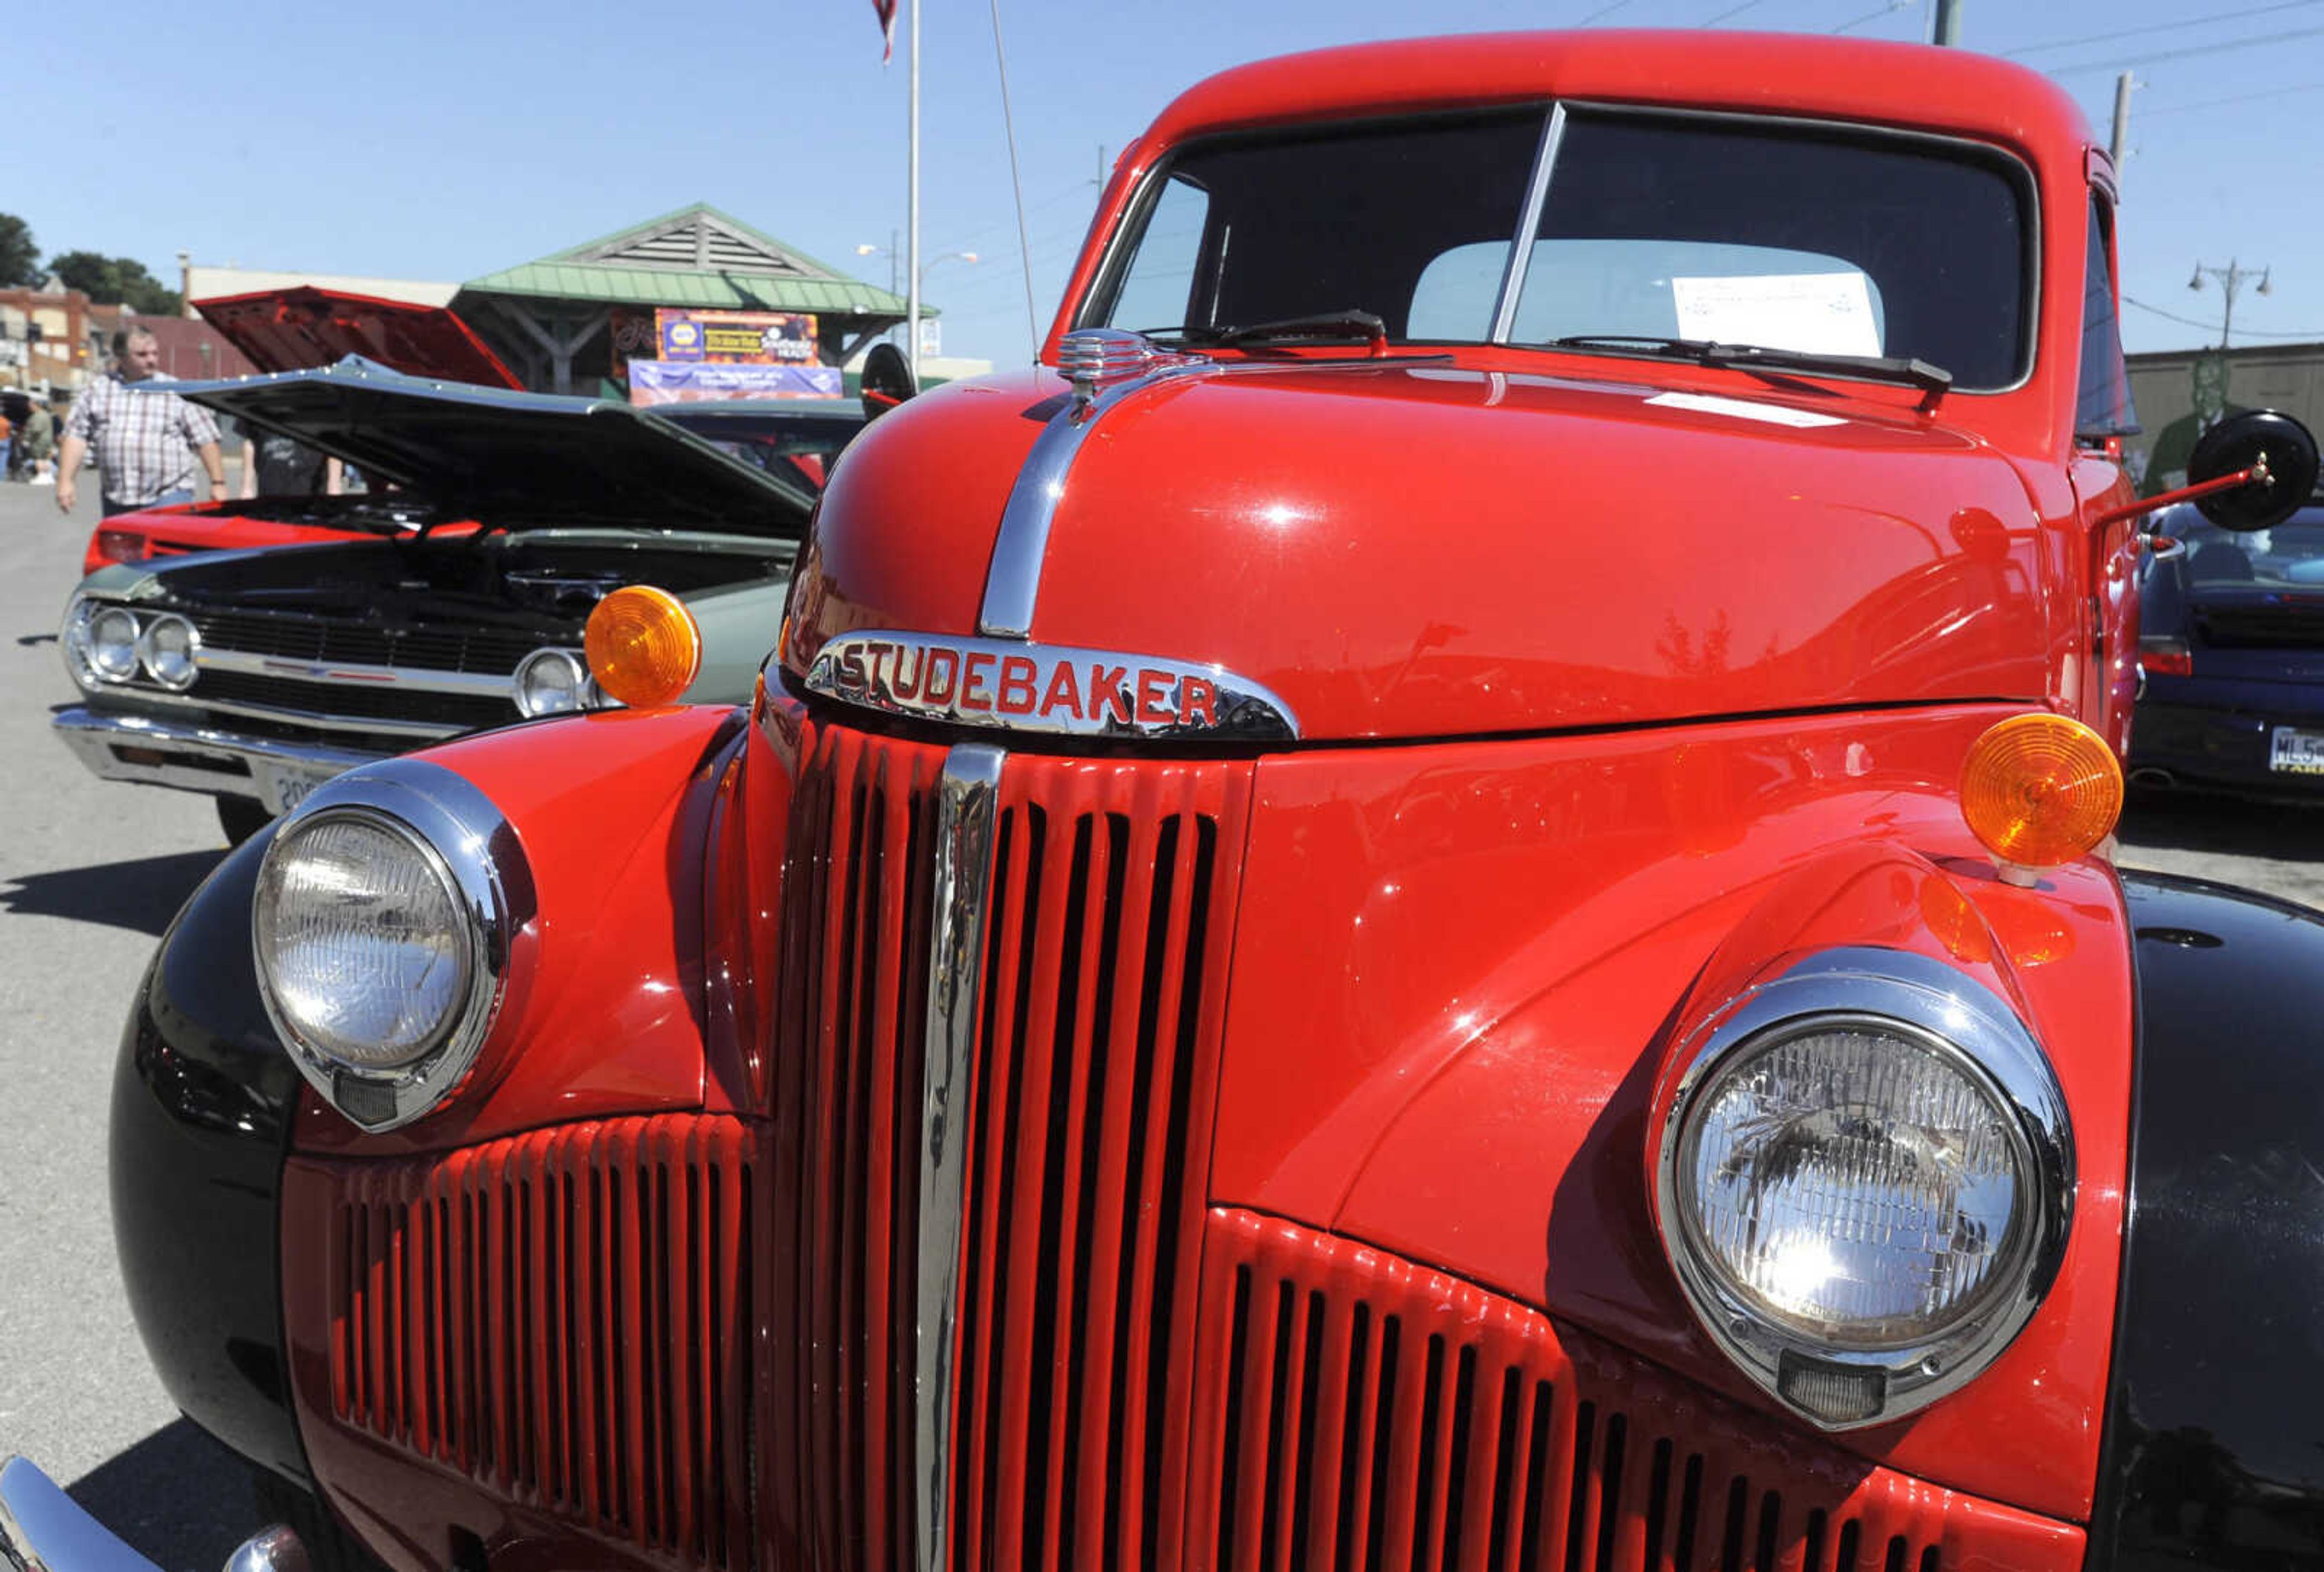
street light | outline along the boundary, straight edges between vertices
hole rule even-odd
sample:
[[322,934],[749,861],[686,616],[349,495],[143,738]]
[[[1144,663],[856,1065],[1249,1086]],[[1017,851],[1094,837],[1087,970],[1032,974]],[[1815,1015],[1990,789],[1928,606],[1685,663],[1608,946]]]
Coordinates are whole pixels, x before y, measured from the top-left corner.
[[[891,234],[891,245],[886,248],[869,243],[859,244],[854,249],[858,256],[884,255],[889,259],[890,267],[890,294],[896,293],[899,264],[899,254],[893,243],[895,237]],[[982,260],[979,254],[972,251],[955,251],[942,254],[931,258],[918,268],[918,278],[924,290],[926,277],[936,266],[954,259],[974,264]],[[916,330],[907,344],[915,347],[918,340]]]
[[[2200,291],[2207,275],[2218,281],[2225,298],[2221,346],[2224,351],[2228,346],[2235,300],[2242,285],[2255,276],[2254,271],[2241,269],[2234,259],[2224,268],[2197,264],[2189,282],[2190,291]],[[2257,282],[2256,293],[2264,296],[2272,294],[2271,267],[2265,266],[2256,272]]]
[[[866,243],[855,246],[855,254],[860,256],[884,255],[889,259],[890,265],[890,293],[894,292],[898,278],[899,254],[893,245],[884,247]],[[971,251],[957,251],[942,254],[930,259],[918,269],[919,279],[924,283],[928,273],[945,261],[956,260],[975,264],[982,260],[979,254]]]

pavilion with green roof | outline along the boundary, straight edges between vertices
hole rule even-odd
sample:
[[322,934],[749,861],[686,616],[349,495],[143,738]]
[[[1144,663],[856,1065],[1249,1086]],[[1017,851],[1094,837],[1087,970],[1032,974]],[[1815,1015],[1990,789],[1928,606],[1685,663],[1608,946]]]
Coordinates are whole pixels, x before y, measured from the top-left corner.
[[[852,278],[707,204],[698,203],[532,262],[484,275],[461,285],[451,309],[481,334],[531,389],[556,392],[598,392],[614,370],[616,356],[641,347],[628,341],[658,307],[808,312],[816,316],[820,355],[828,365],[843,365],[870,340],[906,319],[908,303],[896,293]],[[924,301],[923,315],[937,315]]]

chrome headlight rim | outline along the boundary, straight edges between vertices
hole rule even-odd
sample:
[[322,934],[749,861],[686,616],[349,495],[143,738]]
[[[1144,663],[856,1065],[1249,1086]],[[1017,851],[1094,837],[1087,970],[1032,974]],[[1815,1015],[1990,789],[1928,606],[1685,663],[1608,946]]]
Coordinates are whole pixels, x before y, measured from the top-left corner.
[[[142,669],[137,652],[143,633],[143,622],[133,609],[118,603],[87,597],[77,599],[68,609],[67,637],[78,636],[68,653],[68,661],[77,661],[76,678],[86,676],[85,687],[116,688],[134,682]],[[117,674],[106,669],[97,659],[97,625],[106,618],[116,615],[127,620],[131,630],[126,643],[128,657],[126,666]]]
[[69,599],[60,630],[59,645],[69,676],[83,689],[92,689],[103,684],[88,656],[88,629],[97,610],[106,604],[78,592]]
[[[584,712],[598,707],[600,702],[584,652],[572,647],[551,645],[534,650],[520,661],[510,676],[512,700],[527,719]],[[538,665],[549,662],[563,665],[572,677],[576,702],[571,709],[535,709],[528,701],[528,674]]]
[[[148,679],[171,692],[185,692],[198,680],[202,642],[198,629],[189,618],[176,613],[165,613],[143,620],[136,643],[139,668]],[[186,638],[186,670],[182,680],[173,680],[162,674],[154,654],[157,633],[172,624],[183,627]]]
[[[1690,1035],[1674,1059],[1683,1068],[1662,1123],[1652,1170],[1655,1215],[1664,1251],[1694,1313],[1714,1342],[1755,1383],[1821,1429],[1841,1430],[1893,1420],[1956,1392],[1990,1366],[2030,1321],[2056,1279],[2070,1233],[2075,1187],[2074,1145],[2064,1098],[2048,1059],[2022,1019],[1987,987],[1963,972],[1915,952],[1843,946],[1811,954],[1728,1003]],[[1784,1322],[1729,1283],[1682,1204],[1679,1165],[1686,1155],[1691,1117],[1718,1070],[1800,1038],[1837,1029],[1890,1033],[1938,1054],[2005,1112],[2024,1189],[2001,1269],[1939,1330],[1922,1337],[1856,1347],[1814,1336]],[[1870,1412],[1836,1419],[1795,1401],[1785,1382],[1832,1373],[1850,1373],[1878,1392]]]
[[303,1077],[337,1110],[365,1131],[382,1133],[415,1122],[454,1096],[475,1069],[494,1026],[530,979],[537,938],[533,883],[515,828],[480,789],[452,771],[419,759],[397,758],[359,767],[320,786],[274,827],[259,870],[260,889],[279,856],[319,820],[349,819],[397,837],[418,851],[452,896],[464,930],[467,985],[463,995],[420,1056],[391,1068],[353,1065],[319,1048],[278,1003],[258,902],[252,902],[252,942],[260,994],[269,1020]]

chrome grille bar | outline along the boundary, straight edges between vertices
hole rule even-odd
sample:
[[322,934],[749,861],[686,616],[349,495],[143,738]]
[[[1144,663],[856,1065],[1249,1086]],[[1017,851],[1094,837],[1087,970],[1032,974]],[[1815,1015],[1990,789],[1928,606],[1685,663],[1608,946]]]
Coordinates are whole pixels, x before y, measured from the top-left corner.
[[961,1262],[966,1126],[997,800],[1004,753],[987,744],[964,744],[950,751],[939,784],[934,927],[930,936],[918,1222],[918,1299],[915,1356],[915,1487],[919,1572],[940,1572],[945,1567],[952,1390]]

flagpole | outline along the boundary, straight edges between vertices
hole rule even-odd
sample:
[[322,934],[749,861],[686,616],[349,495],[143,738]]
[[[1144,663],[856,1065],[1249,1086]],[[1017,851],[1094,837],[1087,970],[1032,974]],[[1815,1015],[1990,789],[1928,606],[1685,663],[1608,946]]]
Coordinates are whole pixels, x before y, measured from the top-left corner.
[[907,354],[914,387],[918,386],[920,369],[920,41],[919,0],[907,0],[909,18],[909,85],[908,177],[908,290]]

